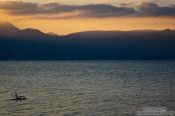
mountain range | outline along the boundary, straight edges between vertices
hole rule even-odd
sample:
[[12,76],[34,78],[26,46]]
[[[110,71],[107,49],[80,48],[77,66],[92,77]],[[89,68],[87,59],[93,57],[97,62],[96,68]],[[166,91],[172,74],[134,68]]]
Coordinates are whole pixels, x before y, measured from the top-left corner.
[[64,36],[62,36],[52,33],[44,33],[39,30],[30,28],[21,30],[10,23],[6,22],[4,23],[0,23],[0,60],[119,60],[130,60],[128,59],[137,60],[137,59],[144,60],[175,60],[175,30],[165,29],[167,30],[148,30],[126,31],[89,31],[69,34]]

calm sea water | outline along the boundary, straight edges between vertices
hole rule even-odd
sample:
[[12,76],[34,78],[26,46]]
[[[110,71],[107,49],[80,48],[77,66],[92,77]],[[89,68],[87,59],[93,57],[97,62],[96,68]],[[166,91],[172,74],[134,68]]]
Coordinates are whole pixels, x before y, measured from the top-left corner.
[[[175,111],[175,61],[0,61],[0,115],[5,116],[119,116],[134,115],[136,111],[140,111],[144,106],[156,106],[167,107],[168,110]],[[25,95],[28,99],[24,101],[14,101],[8,100],[14,98],[14,92],[17,92],[21,95]]]

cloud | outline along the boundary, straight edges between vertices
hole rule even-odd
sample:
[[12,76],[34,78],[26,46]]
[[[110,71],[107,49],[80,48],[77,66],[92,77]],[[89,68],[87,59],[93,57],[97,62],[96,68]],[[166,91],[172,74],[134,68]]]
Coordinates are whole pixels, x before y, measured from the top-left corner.
[[27,15],[45,18],[62,18],[81,17],[90,17],[99,18],[118,17],[157,17],[162,16],[167,17],[175,17],[175,5],[167,6],[160,6],[155,3],[148,2],[144,2],[138,5],[134,6],[125,6],[127,5],[121,6],[114,6],[106,4],[99,4],[79,5],[70,5],[55,3],[50,3],[42,4],[34,3],[19,1],[8,1],[6,2],[0,2],[0,10],[3,10],[12,15]]
[[158,4],[152,3],[145,3],[147,2],[140,4],[138,7],[138,12],[140,16],[151,16],[155,17],[162,16],[168,16],[175,17],[175,5],[169,6],[163,6],[165,7],[161,6],[156,5]]

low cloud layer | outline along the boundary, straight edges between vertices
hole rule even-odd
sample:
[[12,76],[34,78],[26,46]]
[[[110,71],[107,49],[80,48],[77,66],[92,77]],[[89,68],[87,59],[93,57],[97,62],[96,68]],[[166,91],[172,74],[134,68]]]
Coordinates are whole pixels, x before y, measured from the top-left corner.
[[27,15],[45,18],[62,18],[81,17],[100,18],[119,17],[161,17],[159,16],[168,17],[175,17],[175,5],[167,6],[159,6],[158,4],[154,3],[145,2],[138,5],[132,6],[134,7],[128,6],[115,6],[104,4],[100,4],[80,5],[68,5],[56,3],[52,3],[42,4],[26,2],[18,1],[9,1],[5,2],[0,2],[0,10],[6,11],[8,13],[12,15]]

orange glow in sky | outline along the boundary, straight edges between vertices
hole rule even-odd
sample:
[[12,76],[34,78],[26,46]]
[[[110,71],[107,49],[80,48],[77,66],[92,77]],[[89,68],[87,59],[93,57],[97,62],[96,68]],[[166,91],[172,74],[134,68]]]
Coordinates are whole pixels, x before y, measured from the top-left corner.
[[[42,30],[40,31],[48,32],[52,32],[63,35],[75,32],[85,31],[94,30],[144,30],[151,29],[158,30],[170,28],[171,29],[175,29],[175,26],[174,17],[124,17],[108,17],[104,18],[90,17],[80,17],[53,19],[48,19],[36,18],[32,15],[22,15],[10,14],[6,11],[0,10],[0,21],[5,21],[13,23],[13,24],[22,29],[25,28],[36,28]],[[69,12],[71,13],[66,13],[60,14],[64,16],[70,15],[74,15],[74,13]],[[48,0],[41,0],[40,3],[43,2],[51,2]],[[114,2],[114,0],[108,0],[109,5],[110,4]],[[172,4],[174,0],[173,1],[169,0],[170,1],[166,3],[168,4]],[[107,0],[103,0],[104,3],[107,3]],[[74,0],[77,4],[79,0]],[[35,2],[34,0],[25,0]],[[161,1],[161,5],[165,2]],[[60,0],[61,3],[63,3],[63,0]],[[118,0],[119,3],[122,0]],[[70,4],[74,4],[71,1]],[[86,3],[84,2],[79,2],[82,3]],[[97,0],[96,1],[98,4]]]

